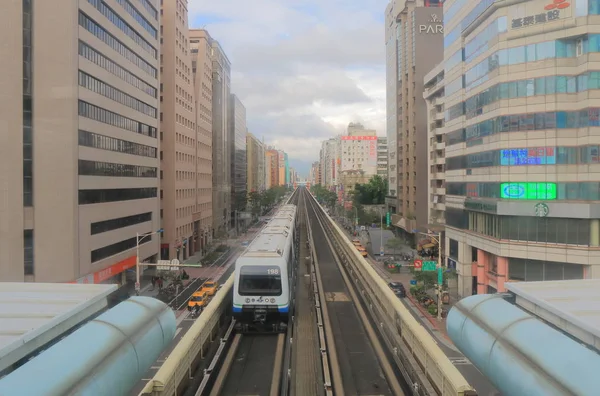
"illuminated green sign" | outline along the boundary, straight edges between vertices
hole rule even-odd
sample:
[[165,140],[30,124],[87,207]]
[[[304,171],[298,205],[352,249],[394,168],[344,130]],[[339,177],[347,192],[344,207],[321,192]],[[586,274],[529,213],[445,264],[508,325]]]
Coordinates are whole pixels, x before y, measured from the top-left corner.
[[501,183],[501,198],[505,199],[522,200],[557,200],[557,187],[556,183],[543,183],[537,182],[535,183]]

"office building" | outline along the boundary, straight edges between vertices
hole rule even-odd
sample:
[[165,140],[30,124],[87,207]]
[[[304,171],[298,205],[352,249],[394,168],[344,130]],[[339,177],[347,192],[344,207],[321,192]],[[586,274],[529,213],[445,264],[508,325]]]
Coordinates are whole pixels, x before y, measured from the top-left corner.
[[173,2],[163,2],[161,6],[161,86],[161,205],[163,236],[161,242],[161,259],[167,260],[175,258],[185,260],[195,252],[194,215],[197,211],[196,201],[197,185],[198,140],[195,89],[193,78],[188,28],[187,0],[178,0]]
[[231,213],[232,227],[237,225],[238,218],[238,214],[246,209],[247,194],[247,156],[246,137],[247,133],[246,116],[246,108],[236,95],[231,94],[229,100],[229,132],[231,172]]
[[[136,233],[150,233],[160,228],[158,189],[159,150],[158,129],[158,1],[136,1],[134,6],[121,2],[59,0],[55,1],[4,1],[0,15],[2,73],[0,77],[2,118],[3,124],[0,140],[0,278],[4,281],[112,283],[125,281],[125,271],[136,265]],[[159,248],[159,236],[155,234],[142,239],[140,247],[140,260],[156,261]]]
[[339,136],[323,141],[320,153],[321,175],[321,184],[325,187],[334,189],[339,182],[339,177],[338,173],[340,169],[342,160],[341,147],[341,140]]
[[316,161],[312,163],[311,168],[309,172],[308,182],[312,183],[313,185],[320,184],[321,184],[321,180],[320,163],[319,161]]
[[195,209],[192,214],[193,225],[196,251],[205,251],[207,246],[212,240],[213,215],[212,202],[213,193],[212,188],[212,84],[211,37],[205,30],[190,30],[189,42],[192,71],[192,76],[194,84],[194,92],[196,116],[196,180]]
[[231,176],[231,153],[233,145],[229,135],[229,111],[231,88],[231,64],[221,46],[216,40],[211,40],[212,78],[212,106],[213,136],[213,173],[212,177],[213,187],[213,236],[224,236],[228,231],[231,218],[231,188],[232,183]]
[[444,9],[445,35],[444,59],[446,172],[446,229],[448,265],[457,267],[459,292],[462,296],[505,291],[504,281],[535,281],[592,278],[600,278],[600,222],[597,209],[600,201],[599,150],[600,141],[599,78],[596,62],[600,59],[599,5],[597,1],[553,3],[549,1],[485,2],[473,8],[469,0],[447,0]]
[[387,97],[387,132],[389,156],[389,195],[385,202],[392,214],[392,224],[399,228],[405,236],[418,239],[422,236],[414,231],[426,231],[428,219],[427,180],[428,170],[427,166],[428,148],[426,104],[423,95],[423,80],[426,73],[443,59],[443,47],[442,0],[392,0],[385,11],[385,20]]
[[279,180],[280,180],[279,175],[280,174],[279,167],[279,152],[274,149],[268,149],[266,153],[266,159],[265,163],[266,169],[266,188],[269,189],[280,185]]
[[285,151],[279,150],[278,150],[278,181],[280,186],[282,186],[286,185],[286,178],[287,180],[286,173]]
[[444,93],[444,66],[442,62],[433,68],[424,78],[424,86],[425,90],[423,95],[426,101],[428,121],[427,125],[428,139],[428,185],[427,183],[429,208],[428,217],[428,229],[433,232],[443,232],[445,221],[445,144],[443,131],[444,121],[444,113],[443,109]]
[[265,167],[266,155],[263,143],[252,134],[248,132],[246,136],[247,148],[247,192],[254,192],[263,191],[265,188],[265,177],[266,171]]
[[388,148],[387,137],[378,136],[376,145],[377,149],[377,175],[381,176],[382,178],[387,179],[388,177]]
[[367,177],[377,174],[378,163],[377,146],[377,135],[375,130],[366,130],[363,125],[359,123],[350,123],[348,127],[348,131],[346,135],[340,137],[341,163],[341,171],[360,170]]

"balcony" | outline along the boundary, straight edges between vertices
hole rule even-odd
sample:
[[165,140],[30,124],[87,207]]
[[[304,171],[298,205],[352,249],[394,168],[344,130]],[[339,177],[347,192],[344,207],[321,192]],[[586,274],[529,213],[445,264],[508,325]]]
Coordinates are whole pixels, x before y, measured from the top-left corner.
[[439,121],[443,121],[445,120],[445,116],[443,111],[439,111],[441,112],[436,112],[434,119],[434,120]]
[[441,150],[445,149],[446,145],[445,147],[445,142],[436,142],[434,145],[435,149],[437,150]]
[[443,187],[432,187],[432,193],[435,195],[446,195],[446,189]]
[[432,160],[432,164],[435,165],[445,165],[445,157],[437,157],[433,159]]

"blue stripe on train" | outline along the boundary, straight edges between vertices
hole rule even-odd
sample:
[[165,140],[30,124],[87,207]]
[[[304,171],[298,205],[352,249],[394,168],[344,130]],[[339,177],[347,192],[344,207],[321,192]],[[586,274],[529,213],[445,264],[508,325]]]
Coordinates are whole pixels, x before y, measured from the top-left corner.
[[[286,307],[278,307],[278,311],[281,313],[288,313],[289,311],[289,306],[284,306]],[[240,307],[233,306],[233,312],[239,313],[242,312],[242,308]]]

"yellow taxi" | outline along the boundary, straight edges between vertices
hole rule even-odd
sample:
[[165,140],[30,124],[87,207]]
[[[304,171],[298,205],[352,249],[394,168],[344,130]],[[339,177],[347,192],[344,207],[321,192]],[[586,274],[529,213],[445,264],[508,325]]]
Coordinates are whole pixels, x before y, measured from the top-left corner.
[[206,281],[203,285],[201,291],[205,293],[206,293],[207,296],[214,296],[216,292],[218,287],[218,283],[214,281]]
[[361,241],[358,239],[353,239],[352,244],[353,242],[353,245],[357,247],[362,246]]
[[207,305],[208,301],[208,297],[204,291],[198,291],[200,292],[195,292],[190,299],[188,303],[188,310],[191,311],[194,307],[198,306],[199,308],[203,308]]
[[362,257],[367,257],[368,254],[365,248],[361,246],[358,246],[356,247],[359,252],[360,253]]

